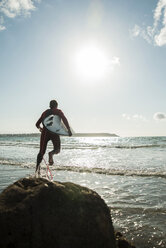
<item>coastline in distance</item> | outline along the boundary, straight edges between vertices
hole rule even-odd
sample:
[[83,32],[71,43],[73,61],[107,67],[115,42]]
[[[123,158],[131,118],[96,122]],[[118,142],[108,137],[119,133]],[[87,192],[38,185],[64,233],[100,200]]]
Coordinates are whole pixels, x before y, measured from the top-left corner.
[[118,137],[118,135],[109,133],[73,133],[73,136],[78,137]]

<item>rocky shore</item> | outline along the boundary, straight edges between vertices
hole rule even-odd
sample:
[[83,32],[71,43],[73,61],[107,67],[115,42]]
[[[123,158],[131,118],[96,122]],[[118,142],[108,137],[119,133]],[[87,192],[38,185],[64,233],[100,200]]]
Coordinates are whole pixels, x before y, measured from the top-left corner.
[[6,188],[0,195],[0,231],[1,235],[0,244],[0,248],[74,248],[134,248],[123,236],[120,232],[115,233],[111,218],[111,215],[108,207],[100,196],[92,190],[73,183],[69,183],[51,182],[42,178],[23,178]]

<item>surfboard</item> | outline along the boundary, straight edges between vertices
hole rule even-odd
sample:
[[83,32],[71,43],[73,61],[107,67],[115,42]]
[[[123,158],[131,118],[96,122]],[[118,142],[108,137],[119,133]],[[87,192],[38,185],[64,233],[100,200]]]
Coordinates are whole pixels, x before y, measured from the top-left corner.
[[61,118],[57,115],[50,115],[44,119],[43,124],[46,128],[48,130],[52,132],[60,135],[69,136],[68,131],[64,124],[62,123]]

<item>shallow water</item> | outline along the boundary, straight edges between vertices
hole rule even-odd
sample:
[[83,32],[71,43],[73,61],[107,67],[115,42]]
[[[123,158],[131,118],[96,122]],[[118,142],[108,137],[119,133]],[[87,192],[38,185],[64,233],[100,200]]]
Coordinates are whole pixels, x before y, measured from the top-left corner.
[[[89,187],[98,192],[110,208],[115,229],[122,231],[129,240],[133,241],[137,248],[151,248],[166,247],[166,233],[165,229],[166,209],[166,196],[165,192],[166,184],[166,137],[147,137],[125,138],[112,137],[106,138],[86,138],[71,137],[69,138],[62,138],[62,150],[60,154],[55,157],[55,164],[51,168],[55,180],[60,181],[69,181]],[[4,189],[5,187],[21,177],[34,173],[36,157],[39,147],[39,136],[0,136],[0,190]],[[42,163],[43,173],[46,166]],[[49,143],[48,150],[53,149]]]

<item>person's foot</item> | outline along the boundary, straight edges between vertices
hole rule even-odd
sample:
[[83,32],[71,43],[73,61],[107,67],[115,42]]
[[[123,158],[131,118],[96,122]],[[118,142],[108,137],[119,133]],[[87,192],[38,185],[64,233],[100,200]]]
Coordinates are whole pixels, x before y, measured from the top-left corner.
[[40,177],[40,167],[39,165],[35,172],[35,177],[38,178]]
[[49,152],[49,165],[53,165],[54,161],[53,160],[53,156],[51,152]]

